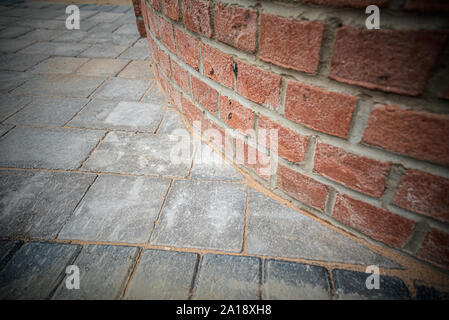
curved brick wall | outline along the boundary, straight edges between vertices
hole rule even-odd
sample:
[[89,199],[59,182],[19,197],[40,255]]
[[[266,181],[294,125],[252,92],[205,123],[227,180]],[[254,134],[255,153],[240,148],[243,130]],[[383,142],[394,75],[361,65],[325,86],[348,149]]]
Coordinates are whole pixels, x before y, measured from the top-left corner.
[[[448,6],[446,1],[342,0],[299,0],[273,4],[268,1],[237,1],[173,0],[144,0],[140,3],[156,77],[171,102],[198,131],[213,128],[227,134],[225,141],[213,140],[223,153],[260,182],[296,205],[357,235],[405,252],[439,267],[449,269],[449,115],[449,89]],[[381,7],[381,29],[369,31],[365,27],[365,5],[375,4]],[[262,145],[261,129],[279,129],[277,153]],[[271,173],[263,170],[261,163],[268,158],[278,160]],[[257,164],[247,161],[247,155],[257,150]],[[247,129],[255,129],[256,135],[247,134]]]

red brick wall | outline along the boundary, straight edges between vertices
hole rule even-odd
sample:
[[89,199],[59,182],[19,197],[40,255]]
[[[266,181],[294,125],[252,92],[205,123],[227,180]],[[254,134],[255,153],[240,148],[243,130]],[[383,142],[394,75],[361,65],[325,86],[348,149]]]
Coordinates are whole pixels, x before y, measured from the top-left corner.
[[[217,144],[225,155],[260,182],[313,214],[358,235],[367,237],[449,270],[448,242],[449,236],[449,78],[448,18],[446,1],[330,0],[301,0],[280,2],[249,0],[243,2],[224,0],[143,0],[141,9],[157,78],[172,103],[191,123],[195,121],[197,131],[213,128],[228,135]],[[365,6],[376,3],[381,9],[381,30],[367,30],[365,26]],[[265,164],[248,161],[246,154],[257,154],[256,159],[272,159],[271,174],[264,169]],[[278,143],[275,149],[271,137],[265,136],[268,129],[277,129]],[[428,224],[428,234],[422,235],[417,225]]]

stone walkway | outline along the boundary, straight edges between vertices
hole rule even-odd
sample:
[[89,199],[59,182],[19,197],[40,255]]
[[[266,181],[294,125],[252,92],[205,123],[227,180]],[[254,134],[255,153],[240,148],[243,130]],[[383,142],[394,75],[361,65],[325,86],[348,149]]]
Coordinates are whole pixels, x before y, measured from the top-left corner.
[[[187,138],[188,133],[175,110],[169,107],[154,81],[149,62],[147,40],[138,36],[132,7],[81,5],[81,31],[65,30],[65,5],[3,1],[0,9],[0,238],[0,299],[334,299],[357,298],[410,299],[414,290],[419,294],[428,287],[409,288],[399,277],[381,276],[381,290],[367,290],[365,266],[378,265],[383,270],[403,270],[403,266],[313,219],[285,206],[249,186],[248,181],[231,165],[217,161],[221,159],[206,145]],[[76,265],[80,270],[80,290],[68,290],[64,279],[67,265]],[[187,140],[188,152],[178,164],[170,160],[172,150]]]

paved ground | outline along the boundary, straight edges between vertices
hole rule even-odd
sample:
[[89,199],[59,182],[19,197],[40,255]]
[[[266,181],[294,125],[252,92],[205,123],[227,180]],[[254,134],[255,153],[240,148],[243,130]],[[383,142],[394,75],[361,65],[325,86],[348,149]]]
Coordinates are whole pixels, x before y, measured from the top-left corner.
[[[229,164],[217,164],[206,145],[187,142],[189,151],[180,163],[170,162],[170,153],[186,136],[185,127],[175,111],[168,106],[153,79],[148,58],[147,40],[138,37],[132,7],[81,5],[81,31],[65,30],[65,6],[53,4],[4,1],[0,10],[0,233],[0,299],[256,299],[410,298],[409,290],[400,278],[382,276],[380,290],[368,290],[365,285],[367,274],[350,270],[360,270],[360,266],[377,265],[385,269],[402,269],[401,265],[312,219],[284,206],[250,187],[244,177]],[[66,288],[65,273],[67,265],[77,265],[80,270],[80,290],[70,290]]]

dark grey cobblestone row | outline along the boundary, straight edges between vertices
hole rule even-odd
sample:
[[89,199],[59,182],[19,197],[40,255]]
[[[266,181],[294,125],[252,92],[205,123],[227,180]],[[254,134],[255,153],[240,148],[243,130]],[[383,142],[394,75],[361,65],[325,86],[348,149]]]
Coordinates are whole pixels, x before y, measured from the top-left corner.
[[366,286],[367,277],[373,274],[367,273],[351,271],[339,269],[334,269],[332,273],[338,299],[345,300],[361,300],[365,299],[376,300],[407,300],[411,298],[408,290],[402,280],[394,277],[380,275],[380,289],[368,289]]
[[0,272],[0,299],[47,299],[58,284],[62,279],[65,273],[66,266],[70,264],[76,256],[81,248],[80,245],[29,242],[23,245]]
[[81,252],[73,263],[80,269],[80,288],[68,290],[63,280],[52,298],[56,300],[75,299],[97,299],[106,300],[119,299],[124,291],[127,281],[132,271],[140,249],[136,247],[122,246],[92,245],[87,245]]
[[195,299],[203,300],[233,300],[256,300],[261,299],[261,262],[260,258],[207,254],[202,259],[197,286],[195,294]]
[[329,273],[325,268],[317,266],[284,261],[272,260],[266,260],[264,266],[264,299],[273,300],[277,299],[292,300],[330,300],[332,296]]
[[143,252],[127,291],[125,298],[130,299],[189,299],[191,292],[199,258],[197,254],[191,253],[170,251],[154,250],[150,249]]

